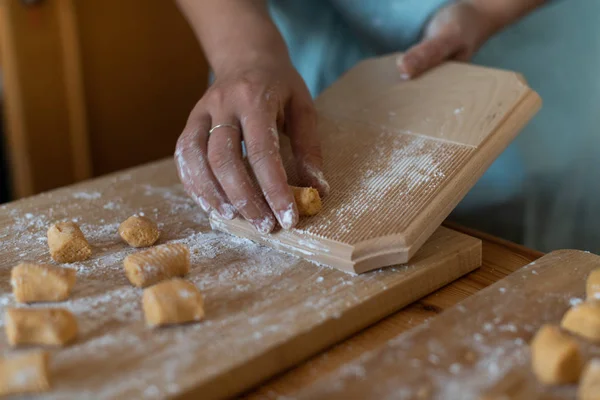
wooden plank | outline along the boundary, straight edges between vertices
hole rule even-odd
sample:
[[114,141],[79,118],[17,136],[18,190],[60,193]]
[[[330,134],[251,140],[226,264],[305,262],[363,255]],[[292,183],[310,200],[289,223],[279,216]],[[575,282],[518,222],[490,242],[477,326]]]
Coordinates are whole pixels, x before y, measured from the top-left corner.
[[[88,392],[99,398],[187,395],[191,398],[212,398],[236,394],[328,347],[479,266],[481,262],[481,241],[441,227],[410,264],[358,276],[323,267],[223,233],[210,231],[207,217],[184,193],[177,179],[174,163],[170,160],[24,200],[0,208],[0,306],[14,306],[9,281],[10,268],[20,261],[50,262],[45,243],[45,230],[53,221],[76,218],[95,249],[92,260],[74,265],[78,272],[78,281],[72,300],[63,304],[77,315],[81,330],[80,340],[71,347],[53,352],[53,373],[56,390],[44,398],[80,397]],[[205,294],[207,319],[200,324],[152,331],[144,326],[140,303],[141,291],[129,285],[122,270],[122,259],[133,251],[121,242],[116,233],[118,224],[131,214],[142,212],[160,222],[162,232],[161,243],[182,242],[189,245],[193,252],[191,279]],[[0,337],[0,351],[8,351],[3,333]]]
[[62,0],[57,10],[64,70],[66,106],[69,111],[69,117],[73,170],[75,181],[81,181],[92,177],[92,167],[91,150],[89,144],[89,128],[83,82],[83,76],[79,37],[74,0]]
[[72,0],[40,1],[33,5],[17,0],[0,0],[0,35],[7,147],[14,198],[19,198],[69,184],[87,178],[163,158],[173,153],[176,141],[194,104],[199,100],[207,84],[208,68],[200,48],[190,28],[173,1],[119,0]]
[[82,73],[84,84],[94,171],[95,175],[101,175],[160,159],[174,154],[176,139],[182,131],[190,111],[201,97],[208,83],[208,67],[200,47],[189,25],[179,11],[175,1],[169,0],[87,0],[74,2],[74,10],[77,16]]
[[267,382],[243,398],[250,400],[256,400],[282,398],[293,398],[298,392],[346,364],[356,360],[366,352],[373,351],[382,346],[389,340],[435,317],[451,307],[480,291],[542,256],[540,253],[488,235],[480,232],[453,224],[443,224],[448,227],[482,240],[482,267],[399,311],[328,350],[287,372]]
[[[545,386],[537,382],[529,367],[529,342],[539,327],[545,323],[559,323],[564,313],[585,298],[585,282],[590,271],[600,267],[600,257],[586,252],[563,250],[551,253],[486,289],[419,327],[392,339],[383,346],[344,366],[299,394],[298,399],[345,399],[351,394],[357,398],[401,398],[400,393],[407,398],[441,398],[480,399],[483,395],[508,396],[503,398],[544,399],[576,399],[576,384],[557,387]],[[579,341],[586,359],[600,355],[600,345]]]
[[[312,260],[344,270],[359,273],[384,266],[407,262],[447,216],[490,165],[538,110],[541,104],[539,97],[515,73],[456,63],[447,63],[410,82],[402,81],[397,71],[396,55],[362,61],[316,99],[324,157],[324,172],[331,186],[331,193],[320,214],[300,222],[294,230],[283,230],[267,237],[260,235],[250,223],[241,219],[227,221],[217,215],[211,216],[215,228],[277,248],[282,248]],[[290,184],[300,185],[289,146],[284,140],[282,147]]]

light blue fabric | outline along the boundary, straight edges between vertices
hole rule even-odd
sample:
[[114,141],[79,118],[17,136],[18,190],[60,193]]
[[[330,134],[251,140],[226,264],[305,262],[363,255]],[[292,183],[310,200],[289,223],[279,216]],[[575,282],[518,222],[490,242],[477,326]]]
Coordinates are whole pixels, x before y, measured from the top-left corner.
[[[269,4],[271,13],[288,46],[293,63],[306,82],[312,95],[316,96],[346,71],[362,59],[389,52],[404,51],[419,41],[424,27],[433,14],[450,0],[272,0]],[[516,147],[512,145],[503,153],[461,203],[459,209],[473,209],[504,202],[522,192],[524,178],[524,169],[522,159]]]

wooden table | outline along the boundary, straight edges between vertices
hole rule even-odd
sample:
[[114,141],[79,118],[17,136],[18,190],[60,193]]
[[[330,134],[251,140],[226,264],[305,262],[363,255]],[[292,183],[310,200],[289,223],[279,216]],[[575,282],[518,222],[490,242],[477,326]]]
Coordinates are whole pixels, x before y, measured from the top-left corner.
[[267,399],[292,396],[299,390],[363,354],[380,346],[401,333],[419,325],[470,296],[541,257],[543,253],[479,232],[450,223],[445,224],[454,229],[483,240],[483,264],[481,268],[383,320],[336,346],[272,380],[246,395],[244,399]]

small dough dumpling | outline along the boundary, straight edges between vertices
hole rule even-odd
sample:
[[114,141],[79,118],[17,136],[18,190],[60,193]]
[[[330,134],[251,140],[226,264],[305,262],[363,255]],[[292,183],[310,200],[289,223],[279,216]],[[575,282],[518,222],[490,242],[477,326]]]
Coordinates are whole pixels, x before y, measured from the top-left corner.
[[550,325],[545,325],[540,328],[532,341],[530,346],[531,352],[531,362],[533,371],[539,381],[543,383],[553,385],[573,383],[578,381],[581,371],[583,363],[581,354],[577,342],[571,337],[561,331],[558,327]]
[[580,381],[578,392],[578,400],[600,400],[600,359],[591,359],[585,368]]
[[312,216],[318,214],[322,208],[322,204],[320,196],[317,190],[313,188],[309,187],[299,187],[291,186],[291,187],[298,210],[300,216]]
[[176,243],[158,246],[132,254],[126,257],[124,261],[124,268],[127,277],[132,284],[137,287],[146,287],[167,279],[175,277],[183,277],[189,272],[190,266],[190,252],[187,245]]
[[9,395],[13,395],[29,393],[38,393],[48,391],[51,387],[48,369],[49,357],[48,353],[44,351],[30,351],[22,354],[0,357],[0,397]]
[[78,325],[75,316],[69,311],[65,309],[39,308],[41,309],[25,308],[8,308],[5,313],[5,326],[6,334],[9,344],[13,346],[28,345],[63,346],[75,339],[78,333]]
[[144,216],[135,215],[130,217],[122,223],[120,225],[118,230],[122,239],[132,247],[146,247],[151,246],[158,240],[160,233],[157,224],[152,220]]
[[587,300],[591,300],[595,299],[600,300],[600,269],[595,269],[597,270],[592,271],[588,277],[587,281],[586,290]]
[[72,222],[60,222],[51,226],[47,232],[48,244],[51,256],[56,262],[63,263],[70,263],[84,261],[88,259],[92,253],[92,249],[88,242],[84,236],[78,225]]
[[570,332],[592,341],[596,342],[600,341],[600,301],[587,301],[571,308],[565,314],[561,322],[561,327]]
[[76,280],[76,271],[72,269],[49,265],[22,263],[12,269],[11,274],[11,282],[13,289],[13,293],[17,302],[23,303],[44,302],[55,302],[67,300],[74,285]]
[[159,283],[144,290],[143,295],[143,309],[147,325],[152,326],[157,326],[186,323],[200,321],[204,316],[204,307],[203,298],[199,290],[193,283],[180,279],[173,279]]

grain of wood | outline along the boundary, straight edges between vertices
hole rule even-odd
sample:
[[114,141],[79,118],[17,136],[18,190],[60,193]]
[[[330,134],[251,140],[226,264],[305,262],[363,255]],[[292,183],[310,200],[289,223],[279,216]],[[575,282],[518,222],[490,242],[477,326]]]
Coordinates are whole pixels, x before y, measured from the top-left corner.
[[[248,223],[240,218],[230,221],[215,215],[212,222],[215,228],[337,268],[356,273],[408,261],[431,234],[437,228],[493,161],[515,137],[540,107],[541,100],[515,73],[456,63],[448,63],[413,81],[402,81],[397,73],[394,55],[362,62],[346,74],[316,99],[316,107],[319,114],[318,129],[322,143],[324,158],[324,172],[331,186],[330,194],[323,200],[323,209],[318,215],[304,219],[291,231],[282,230],[270,236],[261,235]],[[290,185],[300,185],[288,140],[282,139],[281,146]]]
[[[11,269],[25,253],[32,262],[45,263],[51,261],[43,243],[45,230],[52,221],[77,218],[83,232],[94,245],[95,252],[92,258],[72,265],[77,271],[78,282],[70,299],[60,305],[76,314],[80,329],[78,339],[69,346],[56,351],[52,366],[61,384],[41,399],[79,398],[82,392],[93,392],[96,399],[188,396],[192,398],[218,398],[235,395],[323,350],[477,267],[481,261],[481,241],[444,228],[440,228],[409,265],[395,267],[361,276],[353,276],[291,256],[224,233],[211,231],[207,217],[184,192],[179,183],[172,159],[0,207],[0,304],[8,308],[15,305],[8,279]],[[144,322],[140,290],[131,286],[123,272],[123,258],[137,251],[121,241],[115,233],[123,219],[141,212],[162,224],[161,243],[166,244],[184,244],[190,248],[191,268],[187,279],[200,289],[205,298],[205,318],[201,323],[156,330],[149,329]],[[6,346],[6,336],[0,333],[0,346]]]
[[[565,311],[585,298],[585,281],[590,271],[600,266],[600,257],[584,252],[564,250],[551,253],[475,295],[425,324],[392,339],[382,346],[356,360],[345,365],[296,395],[297,399],[347,399],[349,394],[358,398],[385,398],[401,391],[408,397],[425,387],[429,388],[433,397],[443,398],[478,399],[485,395],[506,396],[508,391],[510,398],[533,400],[552,398],[558,400],[576,398],[577,385],[548,386],[538,382],[531,370],[529,343],[540,326],[548,322],[558,324]],[[583,340],[577,340],[585,360],[600,355],[600,346]],[[475,356],[468,360],[465,356],[470,353]]]
[[[297,393],[337,369],[371,351],[385,345],[387,341],[430,320],[453,306],[519,269],[525,265],[540,258],[544,254],[486,234],[451,223],[444,224],[453,229],[483,240],[483,253],[482,267],[383,320],[334,347],[312,358],[308,361],[288,372],[270,381],[248,394],[244,399],[251,400],[263,400],[267,398],[294,398]],[[532,400],[525,392],[524,396],[513,400]]]

